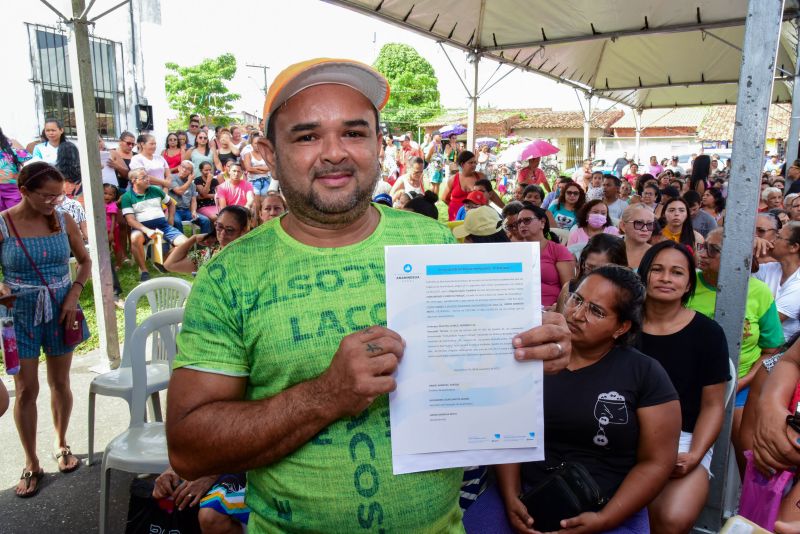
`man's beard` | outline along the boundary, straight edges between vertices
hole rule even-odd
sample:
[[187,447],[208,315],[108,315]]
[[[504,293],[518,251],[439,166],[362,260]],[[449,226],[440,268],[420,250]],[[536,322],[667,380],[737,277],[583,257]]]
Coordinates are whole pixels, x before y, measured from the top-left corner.
[[380,166],[376,160],[373,178],[365,185],[360,183],[355,177],[358,172],[355,166],[349,165],[328,168],[318,172],[319,175],[333,174],[338,171],[344,171],[354,177],[356,187],[352,195],[342,198],[328,198],[320,194],[314,189],[312,180],[307,193],[294,188],[292,178],[284,175],[281,168],[280,156],[275,153],[275,175],[279,181],[281,190],[286,200],[288,211],[305,223],[320,227],[341,227],[349,225],[363,215],[370,206],[373,192],[380,177]]

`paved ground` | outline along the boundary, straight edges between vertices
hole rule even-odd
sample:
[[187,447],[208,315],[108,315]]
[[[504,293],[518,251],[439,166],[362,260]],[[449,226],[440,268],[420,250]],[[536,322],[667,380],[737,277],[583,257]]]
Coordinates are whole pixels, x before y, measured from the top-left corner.
[[[127,403],[120,399],[98,396],[96,406],[95,443],[96,463],[92,466],[84,465],[88,448],[88,432],[87,409],[89,384],[96,374],[88,369],[106,357],[95,352],[74,358],[71,375],[74,406],[68,436],[72,450],[84,463],[77,471],[65,475],[58,472],[56,462],[52,457],[53,427],[49,406],[50,399],[44,364],[40,365],[40,385],[37,448],[41,464],[46,473],[40,493],[31,499],[21,499],[15,496],[14,489],[24,465],[24,456],[13,421],[14,383],[9,377],[2,378],[11,396],[11,407],[0,420],[0,529],[3,534],[41,533],[57,534],[80,534],[98,532],[100,476],[100,458],[105,445],[115,436],[126,429],[129,421]],[[108,533],[124,533],[130,485],[134,475],[116,471],[112,475],[112,496]]]

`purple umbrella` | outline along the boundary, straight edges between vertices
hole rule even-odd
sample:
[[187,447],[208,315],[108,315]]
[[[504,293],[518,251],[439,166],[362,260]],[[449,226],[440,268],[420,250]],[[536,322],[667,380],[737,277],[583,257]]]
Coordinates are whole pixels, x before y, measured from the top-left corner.
[[458,124],[444,126],[438,130],[444,139],[453,135],[460,135],[466,132],[467,128]]
[[483,138],[478,138],[476,141],[476,145],[480,147],[486,145],[492,148],[498,145],[499,144],[497,140],[493,138],[489,137],[481,137]]

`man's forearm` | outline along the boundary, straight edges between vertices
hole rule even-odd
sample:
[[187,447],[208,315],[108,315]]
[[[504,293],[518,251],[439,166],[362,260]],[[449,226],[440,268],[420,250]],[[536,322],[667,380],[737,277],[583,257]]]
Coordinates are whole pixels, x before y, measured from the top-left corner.
[[190,480],[216,473],[241,472],[275,463],[304,445],[338,417],[331,409],[332,404],[320,379],[314,379],[296,385],[270,398],[254,401],[219,401],[208,403],[182,416],[169,415],[167,426],[171,465],[183,477]]

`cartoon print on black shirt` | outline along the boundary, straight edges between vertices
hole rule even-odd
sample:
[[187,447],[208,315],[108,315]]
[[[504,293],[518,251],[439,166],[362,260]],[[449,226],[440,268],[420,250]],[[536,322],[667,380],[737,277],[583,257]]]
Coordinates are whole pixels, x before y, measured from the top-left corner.
[[624,396],[614,391],[606,393],[599,394],[594,409],[594,415],[600,425],[597,434],[593,439],[594,445],[603,446],[608,445],[608,439],[605,433],[604,427],[609,424],[628,424],[628,414]]

